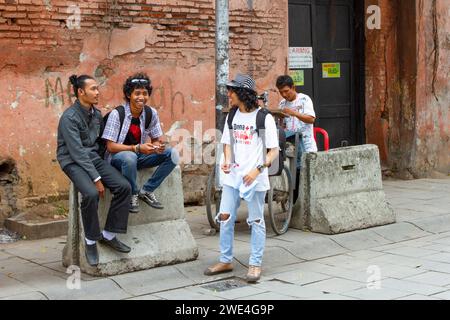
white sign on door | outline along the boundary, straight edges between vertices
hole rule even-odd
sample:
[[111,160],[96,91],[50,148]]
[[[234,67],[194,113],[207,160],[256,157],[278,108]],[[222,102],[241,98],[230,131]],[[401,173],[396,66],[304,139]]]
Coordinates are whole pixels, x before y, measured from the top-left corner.
[[289,47],[289,69],[312,69],[313,67],[313,48],[311,47]]

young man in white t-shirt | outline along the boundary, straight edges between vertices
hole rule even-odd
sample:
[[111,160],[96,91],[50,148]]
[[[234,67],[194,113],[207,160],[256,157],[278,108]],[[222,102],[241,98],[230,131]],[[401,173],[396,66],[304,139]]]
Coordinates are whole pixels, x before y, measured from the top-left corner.
[[[247,222],[251,228],[251,252],[247,277],[247,282],[255,282],[260,279],[263,254],[265,246],[266,231],[264,219],[264,206],[266,193],[270,188],[267,169],[277,157],[279,152],[278,132],[273,118],[269,113],[265,117],[265,130],[257,130],[256,120],[259,109],[255,82],[250,76],[238,74],[235,79],[227,84],[230,103],[235,110],[229,113],[227,117],[221,142],[224,146],[224,162],[221,166],[221,170],[226,174],[222,181],[223,187],[219,213],[216,219],[220,222],[220,262],[206,269],[204,275],[215,275],[220,273],[232,271],[234,227],[238,209],[242,197],[247,203],[249,212]],[[228,117],[234,113],[231,131],[228,126]],[[264,148],[270,149],[268,153],[264,153]],[[265,146],[261,136],[265,135]]]
[[[311,98],[305,94],[297,93],[295,87],[293,79],[287,75],[283,75],[278,77],[276,84],[280,94],[283,98],[279,105],[279,109],[289,116],[284,119],[286,137],[287,141],[294,142],[295,144],[295,134],[300,132],[302,136],[298,145],[296,182],[298,180],[299,174],[301,167],[301,154],[307,152],[318,152],[317,145],[314,138],[313,125],[315,121],[316,117]],[[294,202],[297,198],[298,194],[298,188],[295,188],[294,195]]]
[[297,131],[302,134],[302,144],[300,147],[303,152],[317,152],[317,146],[315,140],[314,141],[313,127],[316,117],[311,98],[304,94],[296,92],[293,79],[289,75],[286,75],[278,77],[276,84],[280,94],[284,99],[280,102],[279,107],[283,112],[290,116],[284,119],[286,127],[285,128],[287,138],[294,135]]

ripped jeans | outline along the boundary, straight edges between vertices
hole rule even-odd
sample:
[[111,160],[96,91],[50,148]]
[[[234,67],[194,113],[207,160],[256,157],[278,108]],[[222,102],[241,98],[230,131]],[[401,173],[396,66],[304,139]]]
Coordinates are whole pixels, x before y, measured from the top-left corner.
[[[220,262],[225,263],[231,263],[233,259],[233,250],[234,230],[237,213],[240,204],[240,200],[239,190],[226,185],[223,188],[219,214],[217,215],[216,219],[220,224],[220,252],[221,250]],[[247,222],[251,229],[251,253],[249,261],[249,265],[256,266],[261,266],[263,254],[265,246],[266,236],[266,230],[264,218],[264,205],[266,191],[262,192],[255,192],[253,199],[247,203],[249,212]],[[226,221],[221,221],[221,214],[230,215]]]

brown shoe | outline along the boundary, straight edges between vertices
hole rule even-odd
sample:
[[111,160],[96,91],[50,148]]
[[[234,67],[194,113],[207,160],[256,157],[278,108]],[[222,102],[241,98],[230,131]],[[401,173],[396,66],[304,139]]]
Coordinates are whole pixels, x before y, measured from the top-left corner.
[[216,264],[207,268],[204,272],[204,275],[210,276],[219,274],[233,271],[233,267],[232,263],[222,263],[220,262]]
[[251,266],[250,264],[249,269],[246,278],[247,282],[252,283],[256,283],[260,278],[262,269],[260,268],[262,267],[255,266]]

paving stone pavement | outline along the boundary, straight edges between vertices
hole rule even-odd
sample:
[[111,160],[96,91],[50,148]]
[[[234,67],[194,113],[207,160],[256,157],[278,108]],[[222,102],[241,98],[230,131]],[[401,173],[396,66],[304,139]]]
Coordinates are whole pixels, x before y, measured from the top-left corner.
[[[450,300],[450,179],[433,180],[426,179],[409,181],[383,181],[386,195],[397,216],[397,223],[385,226],[331,236],[291,229],[283,236],[276,236],[269,227],[263,266],[263,276],[257,284],[249,285],[242,281],[245,277],[250,246],[250,230],[242,217],[236,226],[234,271],[227,274],[208,277],[203,275],[203,269],[216,262],[219,255],[218,234],[207,236],[204,231],[209,228],[204,207],[187,207],[187,219],[199,247],[200,256],[196,261],[105,278],[96,278],[81,273],[81,280],[77,283],[77,273],[67,273],[61,262],[65,237],[32,241],[24,241],[0,245],[0,299],[10,300],[85,299],[178,300],[232,300],[237,299],[260,300],[290,300],[294,299],[343,300],[375,299],[388,300]],[[80,289],[74,288],[79,283]]]

